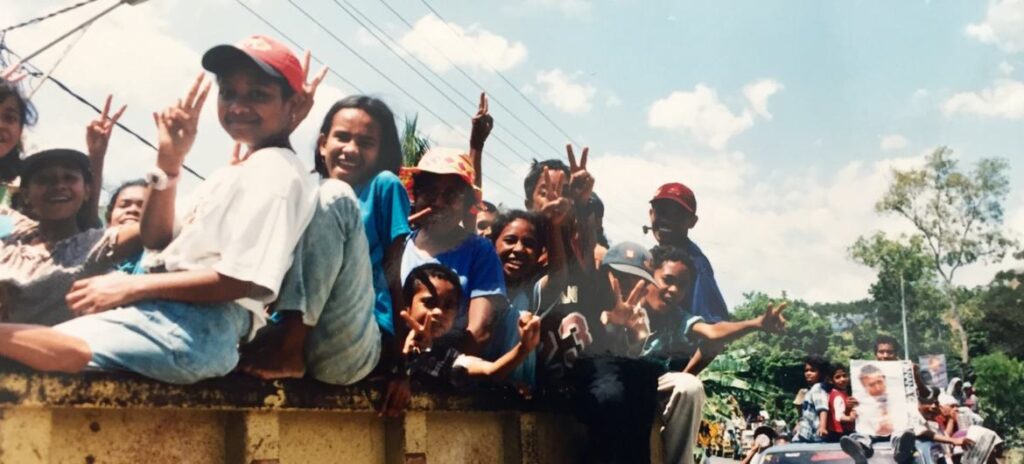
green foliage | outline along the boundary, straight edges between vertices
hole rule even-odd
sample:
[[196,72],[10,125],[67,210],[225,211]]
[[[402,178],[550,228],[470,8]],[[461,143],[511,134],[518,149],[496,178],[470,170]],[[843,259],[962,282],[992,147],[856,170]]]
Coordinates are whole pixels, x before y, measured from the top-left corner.
[[423,155],[430,147],[430,142],[428,138],[419,132],[417,126],[419,116],[415,115],[414,116],[405,118],[403,131],[401,139],[401,145],[403,157],[402,164],[407,167],[412,167],[416,166]]
[[1021,406],[1024,402],[1024,361],[1011,358],[1001,352],[977,357],[972,363],[977,377],[975,384],[980,406],[980,413],[985,419],[986,425],[994,429],[1013,446],[1024,444],[1024,410]]
[[1024,270],[1009,270],[998,273],[990,284],[983,288],[974,300],[966,323],[972,344],[972,353],[986,353],[1000,351],[1019,359],[1024,358],[1024,318]]

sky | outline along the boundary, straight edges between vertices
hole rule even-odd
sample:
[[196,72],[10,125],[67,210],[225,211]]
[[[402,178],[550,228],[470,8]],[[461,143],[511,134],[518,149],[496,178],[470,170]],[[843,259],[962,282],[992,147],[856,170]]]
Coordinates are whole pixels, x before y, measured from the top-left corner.
[[[691,235],[711,260],[728,304],[740,304],[745,292],[758,291],[821,302],[865,298],[875,273],[849,259],[848,247],[859,237],[879,230],[894,234],[911,231],[905,221],[875,213],[874,206],[890,182],[892,169],[916,167],[936,146],[949,145],[966,168],[985,156],[1009,160],[1011,192],[1006,205],[1006,224],[1018,238],[1024,227],[1024,0],[867,2],[771,1],[510,0],[503,2],[415,0],[149,0],[137,6],[123,6],[31,62],[44,70],[60,62],[52,74],[91,102],[100,103],[109,92],[129,109],[121,121],[150,141],[156,136],[150,114],[179,99],[200,70],[201,53],[215,44],[234,43],[251,34],[269,34],[312,52],[317,62],[331,68],[309,117],[291,138],[301,159],[311,166],[316,129],[330,104],[347,94],[367,93],[384,99],[400,118],[415,116],[435,146],[467,147],[469,123],[480,91],[489,93],[496,126],[484,154],[484,198],[513,208],[523,205],[522,180],[532,159],[563,158],[565,143],[591,147],[588,168],[596,178],[595,190],[606,203],[606,229],[610,240],[654,244],[642,231],[654,190],[664,182],[683,182],[696,191],[699,221]],[[44,83],[33,98],[41,117],[26,139],[31,149],[65,146],[84,148],[84,126],[96,114],[51,83]],[[115,2],[99,0],[83,8],[7,34],[6,45],[24,55]],[[104,183],[112,187],[151,168],[155,152],[120,130],[111,142]],[[217,123],[211,101],[202,115],[198,139],[186,163],[206,174],[227,163],[232,144]],[[0,8],[0,27],[43,15],[73,2],[14,0]],[[1020,264],[1009,261],[965,268],[959,281],[966,285],[986,284],[997,270]],[[199,181],[186,178],[181,189],[185,194]],[[271,22],[269,27],[245,7]]]

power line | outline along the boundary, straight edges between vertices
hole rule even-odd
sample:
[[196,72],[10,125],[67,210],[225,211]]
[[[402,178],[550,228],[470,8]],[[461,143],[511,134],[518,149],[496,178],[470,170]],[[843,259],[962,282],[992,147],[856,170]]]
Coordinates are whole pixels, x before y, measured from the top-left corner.
[[[294,40],[288,35],[246,4],[241,0],[235,0],[237,3],[262,22],[288,41],[299,50],[307,49]],[[328,66],[329,73],[333,74],[350,87],[359,93],[365,93],[364,91],[332,68]],[[326,62],[314,55],[311,55],[313,59],[322,65],[326,66]]]
[[[308,19],[319,27],[341,45],[405,95],[422,108],[452,130],[459,131],[456,127],[441,117],[435,112],[398,83],[350,46],[330,29],[325,26],[292,0],[287,0],[291,5],[302,13]],[[514,191],[490,178],[491,182],[512,194],[517,195]],[[508,167],[499,161],[503,166]]]
[[0,34],[4,33],[24,27],[42,22],[53,17],[63,14],[92,3],[98,0],[85,0],[80,2],[45,15],[24,21],[20,23],[12,25],[0,30]]
[[467,41],[453,29],[445,18],[441,15],[425,0],[420,0],[431,12],[439,18],[452,33],[455,36],[465,42],[481,61],[489,67],[494,72],[526,102],[573,144],[579,146],[583,146],[576,141],[563,129],[556,123],[540,108],[535,104],[512,83],[506,76],[491,65],[474,46]]
[[[64,91],[82,103],[91,108],[98,114],[102,113],[101,109],[57,79],[51,75],[45,79],[55,84]],[[114,124],[123,130],[133,136],[142,143],[156,151],[157,147],[140,135],[119,121]],[[35,77],[41,77],[44,73],[37,67],[27,62],[22,62],[22,66],[30,66],[36,70],[28,73]],[[0,41],[0,50],[5,50],[20,61],[20,56],[5,44]],[[206,180],[203,176],[188,166],[183,164],[182,168],[201,180]]]
[[[520,123],[535,136],[555,152],[559,153],[561,149],[552,144],[541,135],[530,125],[521,119],[516,113],[506,106],[493,94],[489,94],[489,98],[497,105],[508,113],[512,118]],[[463,76],[483,91],[487,90],[477,81],[451,58],[447,53],[442,50],[429,40],[425,41]],[[386,8],[411,30],[415,30],[415,26],[411,24],[408,20],[392,7],[384,0],[379,0]],[[532,148],[528,147],[536,153],[540,152]]]
[[[449,88],[453,92],[460,97],[471,107],[477,103],[467,97],[459,90],[425,63],[377,24],[365,14],[347,0],[342,0],[345,4],[386,37],[396,46]],[[361,21],[334,0],[334,2],[358,23],[365,28],[380,42],[415,72],[438,92],[443,93],[405,60],[403,56],[397,53]],[[510,151],[526,163],[531,161],[522,156],[500,138],[497,134],[493,134],[494,139],[503,145]],[[538,151],[511,131],[506,132],[523,146],[535,154]],[[461,105],[454,103],[451,99],[446,97],[446,99],[458,108],[468,117],[473,118]]]

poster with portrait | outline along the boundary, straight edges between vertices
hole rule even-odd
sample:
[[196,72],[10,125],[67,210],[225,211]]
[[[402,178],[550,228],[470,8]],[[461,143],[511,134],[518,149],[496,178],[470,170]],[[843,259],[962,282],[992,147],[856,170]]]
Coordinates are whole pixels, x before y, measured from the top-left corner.
[[948,384],[948,379],[945,354],[935,354],[933,355],[923,355],[919,357],[923,380],[926,384],[937,387],[944,390]]
[[910,427],[913,415],[917,410],[917,395],[912,363],[908,361],[886,361],[852,360],[850,374],[853,395],[859,403],[856,409],[857,415],[856,432],[872,436],[887,436]]

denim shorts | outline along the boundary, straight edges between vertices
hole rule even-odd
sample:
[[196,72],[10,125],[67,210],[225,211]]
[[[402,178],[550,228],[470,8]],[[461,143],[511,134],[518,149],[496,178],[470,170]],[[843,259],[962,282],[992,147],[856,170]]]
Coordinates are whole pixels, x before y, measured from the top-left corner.
[[238,362],[238,344],[249,332],[252,321],[251,313],[234,302],[215,304],[197,304],[163,300],[149,300],[130,306],[77,318],[58,325],[53,329],[85,341],[92,351],[92,358],[87,368],[111,371],[121,370],[128,371],[168,383],[187,384],[214,377],[222,376],[232,371]]

